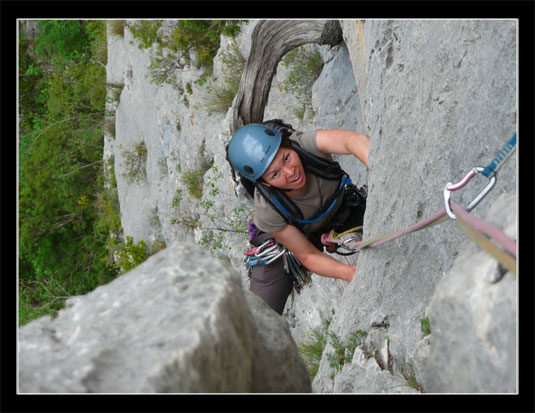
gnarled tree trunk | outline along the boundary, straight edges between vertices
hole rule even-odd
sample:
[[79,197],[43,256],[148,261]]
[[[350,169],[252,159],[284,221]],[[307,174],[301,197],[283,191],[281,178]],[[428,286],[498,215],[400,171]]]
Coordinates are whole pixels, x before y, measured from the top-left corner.
[[286,53],[304,44],[311,43],[335,45],[342,41],[342,31],[338,21],[305,20],[301,21],[291,20],[265,20],[259,22],[252,32],[251,47],[239,88],[234,103],[232,130],[233,134],[240,127],[246,124],[262,122],[265,108],[267,102],[272,80],[279,62]]

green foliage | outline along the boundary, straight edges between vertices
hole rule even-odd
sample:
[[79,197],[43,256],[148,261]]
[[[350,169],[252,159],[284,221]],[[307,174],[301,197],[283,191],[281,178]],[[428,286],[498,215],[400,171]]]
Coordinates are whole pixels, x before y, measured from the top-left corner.
[[98,185],[102,187],[102,191],[98,195],[95,204],[96,211],[98,218],[95,224],[95,230],[101,233],[109,233],[116,237],[120,236],[122,232],[120,217],[120,205],[117,190],[117,186],[114,169],[114,160],[112,156],[103,168],[103,172],[98,178]]
[[327,332],[330,324],[330,320],[326,320],[322,328],[315,329],[310,333],[305,333],[309,338],[309,340],[305,342],[298,342],[298,348],[299,352],[304,361],[311,378],[313,380],[318,372],[319,366],[327,341]]
[[89,54],[90,58],[93,62],[98,64],[105,69],[105,66],[107,62],[107,22],[100,20],[85,20],[84,23],[84,27],[89,39]]
[[[209,223],[202,226],[203,234],[198,244],[211,251],[231,248],[224,245],[223,235],[229,233],[237,234],[244,242],[248,237],[247,224],[252,212],[247,206],[243,204],[233,209],[229,216],[224,210],[224,205],[217,203],[216,196],[220,194],[221,190],[217,183],[224,175],[218,169],[211,160],[202,158],[200,169],[183,174],[181,179],[186,186],[187,193],[194,198],[200,200],[201,211],[193,216],[186,216],[180,213],[180,219],[172,219],[171,224],[180,224],[185,230],[192,231],[199,227],[200,216],[207,217]],[[178,208],[183,198],[182,189],[178,188],[172,203],[173,208]],[[204,151],[202,144],[199,154]],[[233,199],[235,194],[229,194]],[[179,173],[182,171],[177,167]]]
[[135,23],[125,24],[131,32],[134,38],[136,38],[141,43],[137,46],[141,49],[145,48],[149,48],[155,43],[162,43],[162,38],[157,34],[162,25],[162,20],[142,20]]
[[333,378],[335,374],[337,374],[345,363],[351,362],[356,348],[362,344],[362,339],[368,334],[364,331],[358,330],[350,334],[350,335],[347,343],[343,343],[335,333],[331,332],[326,332],[330,340],[330,343],[334,350],[334,354],[332,353],[327,354],[327,359],[329,360],[330,366],[335,369],[331,377]]
[[302,107],[296,109],[297,117],[303,118],[306,107],[311,107],[312,89],[313,84],[321,72],[323,64],[319,50],[310,45],[304,45],[293,50],[286,54],[281,61],[281,65],[290,68],[288,76],[282,83],[281,87],[284,92],[296,95],[300,102]]
[[203,178],[205,171],[201,170],[195,170],[183,174],[182,179],[183,184],[186,185],[187,193],[195,198],[200,200],[202,198],[203,182]]
[[136,267],[148,258],[149,254],[146,243],[142,240],[134,244],[132,236],[127,236],[125,243],[115,240],[109,243],[115,257],[117,266],[120,268],[123,273],[130,271]]
[[46,72],[45,68],[40,65],[33,53],[33,45],[26,39],[22,30],[19,30],[19,42],[18,46],[19,56],[19,126],[22,131],[27,131],[33,129],[34,123],[34,119],[42,118],[46,113],[46,103],[48,98]]
[[422,336],[424,337],[430,334],[431,334],[430,322],[428,318],[426,317],[421,319],[420,320],[420,324]]
[[110,34],[114,37],[118,37],[122,38],[124,37],[124,33],[125,21],[123,20],[109,20],[107,23],[110,29]]
[[425,392],[422,386],[417,380],[416,376],[413,369],[411,365],[406,365],[402,367],[401,375],[402,374],[406,381],[408,386],[416,390],[421,393]]
[[19,239],[19,322],[24,323],[43,314],[55,314],[69,296],[84,294],[116,277],[118,268],[109,263],[109,252],[106,246],[111,231],[121,225],[109,216],[112,212],[112,195],[106,193],[104,175],[108,168],[102,168],[104,110],[106,91],[106,27],[104,22],[71,20],[61,21],[42,20],[38,24],[39,33],[35,39],[25,39],[22,32],[19,43]]
[[172,205],[175,209],[176,208],[180,205],[179,204],[182,199],[182,190],[183,189],[177,188],[175,196],[173,199]]
[[203,246],[205,248],[210,251],[213,251],[224,248],[223,247],[222,239],[221,239],[217,237],[213,230],[205,230],[199,242],[199,245]]
[[245,59],[241,54],[235,42],[233,41],[229,43],[228,48],[221,52],[221,56],[223,79],[221,83],[215,83],[207,88],[210,96],[205,102],[204,106],[208,111],[221,112],[226,112],[231,106],[240,84],[241,78],[245,63]]
[[204,176],[207,171],[212,168],[213,163],[213,159],[206,158],[205,149],[205,145],[204,140],[200,145],[198,153],[200,160],[200,164],[198,169],[184,173],[182,176],[182,183],[186,185],[186,189],[189,194],[195,198],[200,200],[202,198],[204,183]]
[[77,20],[42,20],[37,23],[37,29],[40,35],[36,38],[35,45],[35,52],[40,56],[48,58],[56,71],[62,71],[65,65],[82,57],[89,48],[91,39],[83,21]]
[[[53,302],[47,298],[47,292],[42,285],[37,284],[35,281],[31,281],[21,280],[19,283],[18,311],[19,315],[19,325],[23,325],[36,318],[47,315],[54,316],[61,307],[60,302]],[[42,305],[43,302],[47,302],[49,304]]]
[[130,184],[138,183],[144,180],[146,176],[146,163],[148,151],[144,141],[136,146],[136,148],[132,151],[122,150],[121,155],[123,159],[125,170],[121,175]]
[[219,47],[221,35],[230,36],[235,36],[239,31],[241,22],[237,20],[221,20],[217,21],[205,20],[179,20],[169,39],[168,48],[175,52],[181,51],[185,57],[189,58],[192,51],[195,52],[201,65],[207,66],[211,65]]
[[233,37],[239,33],[240,27],[245,21],[241,20],[178,20],[172,30],[165,31],[161,30],[162,20],[143,20],[138,22],[126,25],[139,42],[139,48],[149,48],[156,44],[156,53],[152,56],[149,68],[151,81],[155,84],[168,83],[179,89],[174,74],[175,70],[180,68],[179,61],[183,57],[187,62],[191,62],[193,52],[197,57],[199,64],[206,67],[211,66],[220,44],[221,35]]
[[223,235],[229,233],[233,233],[241,237],[244,242],[248,238],[247,223],[253,212],[244,204],[234,208],[229,216],[224,210],[224,206],[220,204],[216,204],[216,196],[220,193],[220,189],[217,185],[217,181],[223,177],[223,174],[214,166],[209,174],[205,174],[206,181],[204,185],[206,194],[200,204],[204,211],[202,215],[206,216],[213,225],[213,227],[204,227],[205,235],[199,244],[211,250],[220,249],[224,249],[223,242]]
[[323,353],[328,342],[332,347],[335,352],[326,354],[327,359],[334,370],[331,377],[334,378],[334,375],[339,372],[344,364],[351,362],[356,348],[363,345],[363,339],[368,334],[362,330],[357,330],[351,333],[346,344],[333,332],[329,331],[330,320],[326,320],[322,328],[313,330],[311,334],[307,333],[310,339],[309,341],[298,343],[298,349],[306,365],[312,380],[316,376]]

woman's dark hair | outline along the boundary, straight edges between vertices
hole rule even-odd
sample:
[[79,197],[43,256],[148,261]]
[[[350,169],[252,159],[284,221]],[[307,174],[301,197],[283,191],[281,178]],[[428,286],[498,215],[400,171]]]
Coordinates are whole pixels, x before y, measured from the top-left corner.
[[293,146],[289,138],[283,135],[282,136],[280,147],[289,148],[289,149],[293,149]]

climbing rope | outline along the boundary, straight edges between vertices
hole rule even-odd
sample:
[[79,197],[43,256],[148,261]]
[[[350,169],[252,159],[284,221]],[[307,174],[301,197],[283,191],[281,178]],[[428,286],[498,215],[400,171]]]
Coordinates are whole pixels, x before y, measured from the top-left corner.
[[407,228],[403,230],[385,235],[366,241],[360,241],[353,238],[349,238],[345,240],[341,240],[339,234],[333,233],[333,231],[329,234],[324,234],[322,237],[322,242],[325,246],[328,243],[336,243],[341,245],[339,246],[349,251],[360,252],[363,248],[378,246],[413,232],[433,226],[447,220],[447,215],[445,209],[442,210]]
[[[465,233],[508,269],[516,274],[516,243],[508,237],[501,231],[484,222],[473,216],[457,204],[453,204],[452,207],[456,215],[458,224]],[[490,241],[491,239],[497,242],[501,248]]]
[[[460,227],[465,231],[467,235],[478,243],[483,248],[497,259],[507,268],[516,273],[516,243],[508,238],[499,230],[468,214],[490,191],[495,185],[497,171],[502,167],[504,162],[511,156],[516,146],[516,132],[498,154],[486,168],[476,167],[469,171],[462,180],[455,184],[448,183],[444,190],[444,196],[445,208],[433,214],[421,221],[403,230],[378,237],[368,241],[361,241],[355,237],[342,240],[341,237],[357,229],[350,230],[338,235],[333,230],[328,234],[323,234],[321,240],[324,246],[328,246],[332,243],[337,244],[342,248],[355,253],[367,247],[378,246],[413,232],[428,228],[446,221],[448,217],[458,221]],[[464,209],[456,204],[450,205],[451,192],[465,187],[478,172],[489,179],[489,183]],[[501,248],[492,243],[490,238],[497,242]]]

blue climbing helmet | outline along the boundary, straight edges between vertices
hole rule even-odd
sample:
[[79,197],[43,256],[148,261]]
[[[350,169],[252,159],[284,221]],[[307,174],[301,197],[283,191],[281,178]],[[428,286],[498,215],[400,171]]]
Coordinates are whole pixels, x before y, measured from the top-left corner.
[[279,131],[261,124],[248,124],[239,129],[232,138],[227,147],[227,156],[230,163],[246,178],[253,182],[260,178],[267,169],[273,160],[280,146],[282,139],[282,135]]

